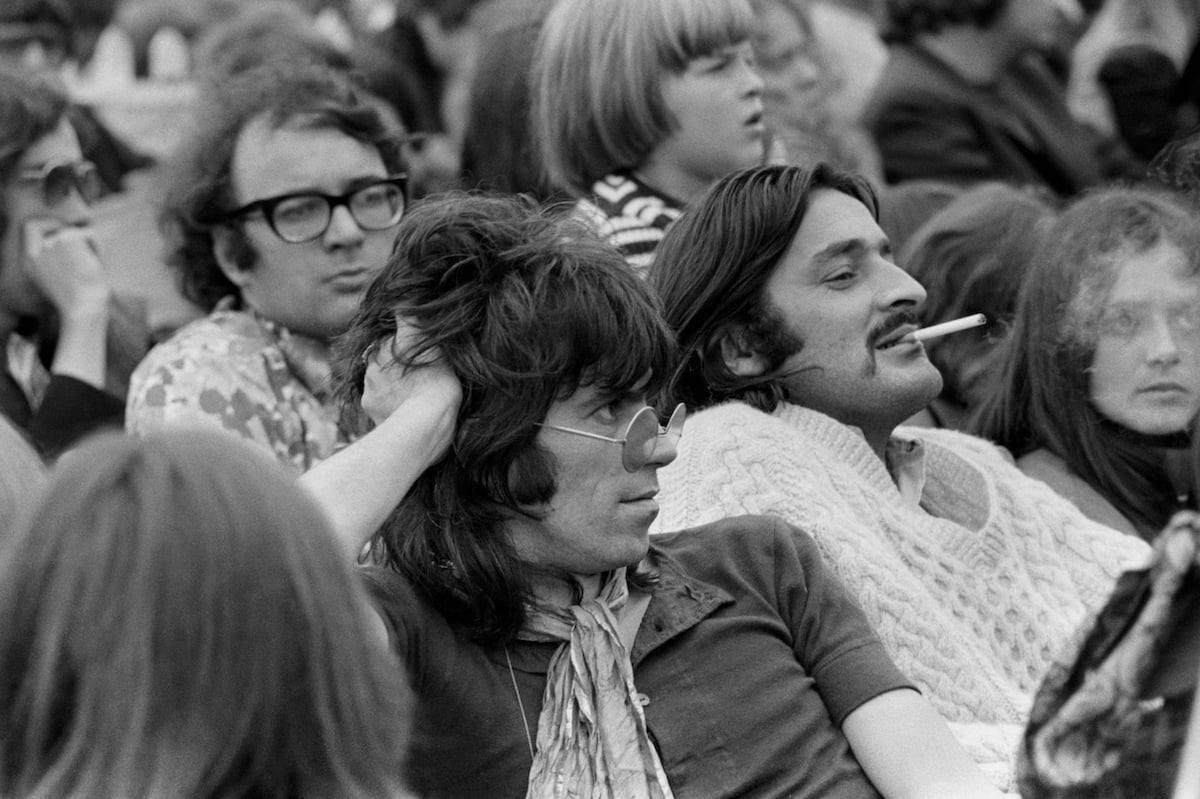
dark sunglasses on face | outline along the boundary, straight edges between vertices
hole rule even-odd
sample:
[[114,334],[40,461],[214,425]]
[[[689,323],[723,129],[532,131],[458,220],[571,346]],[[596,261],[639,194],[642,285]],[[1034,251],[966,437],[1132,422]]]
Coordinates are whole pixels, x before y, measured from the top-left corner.
[[102,191],[102,183],[98,172],[94,164],[88,161],[78,161],[69,163],[45,164],[39,167],[26,167],[19,172],[17,179],[23,182],[40,182],[45,206],[55,206],[67,199],[72,189],[76,191],[82,200],[89,205],[98,199]]
[[261,212],[268,225],[279,238],[288,243],[303,243],[323,236],[331,224],[334,209],[344,205],[360,229],[371,231],[382,230],[396,225],[403,215],[407,204],[407,175],[394,175],[387,178],[372,181],[341,195],[332,195],[316,192],[303,192],[277,196],[254,201],[230,212],[223,217],[223,222],[232,222],[254,212]]

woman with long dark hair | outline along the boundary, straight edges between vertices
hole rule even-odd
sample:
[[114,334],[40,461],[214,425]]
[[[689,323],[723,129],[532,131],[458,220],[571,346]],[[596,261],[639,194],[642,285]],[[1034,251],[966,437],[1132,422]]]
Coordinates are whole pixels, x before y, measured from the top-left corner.
[[1171,196],[1143,188],[1111,187],[1082,196],[1066,209],[1045,237],[1023,285],[1013,329],[972,424],[973,431],[1010,449],[1022,470],[1048,483],[1095,520],[1151,540],[1178,508],[1191,505],[1186,450],[1189,429],[1200,407],[1200,219]]

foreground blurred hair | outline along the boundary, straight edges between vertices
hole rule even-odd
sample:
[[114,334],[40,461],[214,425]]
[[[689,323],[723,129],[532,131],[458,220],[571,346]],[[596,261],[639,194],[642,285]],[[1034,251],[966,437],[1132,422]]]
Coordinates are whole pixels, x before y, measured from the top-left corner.
[[407,726],[408,691],[382,643],[372,637],[365,594],[341,558],[319,511],[277,466],[232,437],[200,431],[174,431],[139,439],[112,434],[93,439],[61,460],[46,491],[23,524],[0,540],[0,719],[0,795],[27,797],[391,797],[404,795],[400,785]]

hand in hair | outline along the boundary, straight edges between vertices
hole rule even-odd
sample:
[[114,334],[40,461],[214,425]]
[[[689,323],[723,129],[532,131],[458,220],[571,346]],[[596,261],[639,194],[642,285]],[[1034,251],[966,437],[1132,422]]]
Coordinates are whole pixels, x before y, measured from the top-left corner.
[[308,471],[298,481],[312,494],[327,516],[347,556],[357,558],[369,538],[393,510],[422,472],[444,457],[454,437],[462,393],[460,381],[435,351],[414,360],[408,356],[418,330],[405,319],[396,317],[397,332],[368,350],[362,407],[376,425],[375,430]]
[[379,425],[409,398],[425,397],[446,408],[452,415],[456,413],[462,398],[461,384],[453,372],[445,364],[437,350],[412,358],[405,357],[417,335],[417,328],[397,314],[395,334],[383,340],[369,353],[364,381],[361,405],[373,423]]

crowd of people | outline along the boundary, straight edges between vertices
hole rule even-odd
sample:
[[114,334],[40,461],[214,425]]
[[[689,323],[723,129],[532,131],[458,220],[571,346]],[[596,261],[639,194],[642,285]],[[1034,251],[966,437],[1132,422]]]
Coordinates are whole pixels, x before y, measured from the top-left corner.
[[[11,0],[0,14],[0,619],[0,797],[846,797],[1200,797],[1185,755],[1200,742],[1200,126],[1200,5],[1194,0],[879,0],[204,0]],[[189,111],[171,148],[132,138],[77,86],[119,34],[144,81],[168,39],[187,46]],[[985,322],[937,337],[926,328],[976,314]],[[845,49],[880,54],[855,75]],[[131,244],[113,254],[113,207]],[[172,285],[165,315],[151,285]]]

